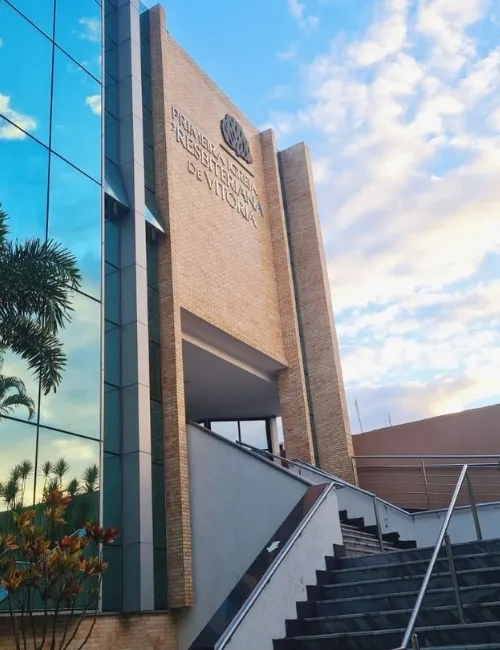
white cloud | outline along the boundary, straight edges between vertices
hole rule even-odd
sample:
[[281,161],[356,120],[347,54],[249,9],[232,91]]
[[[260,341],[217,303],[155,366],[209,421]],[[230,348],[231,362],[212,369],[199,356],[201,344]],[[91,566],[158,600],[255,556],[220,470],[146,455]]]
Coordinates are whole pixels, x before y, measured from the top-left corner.
[[93,95],[86,97],[85,104],[89,106],[92,112],[97,115],[101,115],[101,95],[99,94],[97,95]]
[[26,131],[34,131],[37,127],[37,122],[35,118],[21,113],[12,108],[10,105],[11,97],[0,93],[0,113],[17,125],[20,129],[16,128],[15,126],[4,122],[0,128],[0,140],[8,140],[23,139],[28,136],[19,129]]
[[271,116],[283,145],[301,138],[309,140],[318,190],[323,232],[350,404],[356,395],[365,395],[365,408],[397,412],[399,421],[465,408],[482,400],[500,400],[498,364],[500,352],[500,284],[491,278],[500,277],[500,136],[500,47],[486,48],[480,27],[492,4],[485,0],[381,0],[373,3],[373,18],[362,36],[333,38],[330,44],[301,70],[301,92],[307,99],[298,111]]
[[288,0],[288,8],[291,15],[298,25],[300,29],[306,32],[311,32],[318,26],[319,20],[317,16],[306,15],[307,8],[306,5],[298,0]]
[[82,39],[97,43],[101,42],[101,24],[99,20],[95,18],[83,17],[78,22],[82,29],[79,33],[79,37]]
[[298,53],[298,48],[296,45],[292,45],[289,49],[284,51],[280,52],[277,53],[277,58],[284,61],[288,61],[292,60],[296,58]]

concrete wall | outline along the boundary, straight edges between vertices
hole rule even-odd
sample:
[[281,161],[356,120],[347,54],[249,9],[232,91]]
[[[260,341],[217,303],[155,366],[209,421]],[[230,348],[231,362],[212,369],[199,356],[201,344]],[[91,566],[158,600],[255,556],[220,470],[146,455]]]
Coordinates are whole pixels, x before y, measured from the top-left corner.
[[[433,463],[466,463],[468,457],[479,455],[496,455],[500,459],[500,405],[486,407],[385,428],[354,436],[353,440],[355,456],[392,455],[460,455],[461,459],[425,460],[429,490],[432,508],[443,507],[448,503],[458,476],[459,469],[432,468]],[[403,507],[416,509],[429,507],[420,459],[366,459],[358,458],[356,462],[361,487]],[[470,471],[478,503],[500,500],[500,472],[490,469],[473,469]],[[496,462],[485,459],[479,462]]]
[[316,570],[325,568],[324,556],[332,554],[332,544],[342,544],[342,538],[340,526],[336,490],[332,489],[305,528],[238,627],[227,645],[223,646],[229,650],[273,650],[273,638],[281,638],[285,636],[285,619],[296,618],[296,603],[307,598],[306,588],[307,584],[316,584]]
[[193,542],[194,606],[179,615],[179,646],[181,650],[188,648],[281,524],[309,487],[308,483],[298,477],[281,470],[275,465],[257,457],[220,437],[190,424],[188,430],[192,538]]

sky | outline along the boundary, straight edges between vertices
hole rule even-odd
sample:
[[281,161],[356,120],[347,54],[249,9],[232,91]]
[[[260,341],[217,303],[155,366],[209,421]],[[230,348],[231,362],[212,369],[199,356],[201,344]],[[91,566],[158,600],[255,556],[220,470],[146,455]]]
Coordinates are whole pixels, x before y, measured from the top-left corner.
[[330,281],[353,433],[361,429],[353,402],[358,401],[362,429],[366,430],[500,402],[500,3],[496,0],[255,0],[251,3],[222,0],[215,2],[170,0],[166,3],[169,31],[259,128],[274,127],[281,149],[303,139],[309,144],[312,156]]

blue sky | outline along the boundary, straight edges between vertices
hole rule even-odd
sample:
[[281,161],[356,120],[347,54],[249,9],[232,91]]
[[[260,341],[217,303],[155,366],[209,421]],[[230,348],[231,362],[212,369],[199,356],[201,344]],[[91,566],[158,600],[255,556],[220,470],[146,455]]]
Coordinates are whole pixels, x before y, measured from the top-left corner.
[[353,406],[357,397],[364,430],[387,425],[389,413],[393,424],[500,401],[500,4],[495,0],[257,0],[247,3],[226,0],[210,3],[169,0],[167,6],[169,31],[258,126],[275,128],[281,148],[303,139],[309,143],[313,157],[328,264],[353,430],[359,429]]

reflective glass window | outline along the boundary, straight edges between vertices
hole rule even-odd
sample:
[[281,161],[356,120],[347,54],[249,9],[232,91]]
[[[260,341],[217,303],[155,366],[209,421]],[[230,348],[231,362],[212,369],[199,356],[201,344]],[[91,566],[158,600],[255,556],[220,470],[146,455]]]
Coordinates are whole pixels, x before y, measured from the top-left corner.
[[164,450],[163,427],[163,408],[161,403],[151,400],[150,403],[151,431],[151,444],[152,462],[162,464],[164,461]]
[[154,583],[155,605],[155,610],[166,610],[168,607],[167,580],[167,557],[166,548],[163,547],[159,548],[154,547]]
[[99,80],[101,77],[102,56],[101,47],[101,9],[94,0],[57,0],[56,11],[56,23],[55,42]]
[[110,39],[107,36],[105,39],[105,70],[107,75],[116,80],[118,80],[119,75],[118,62],[118,52],[116,44]]
[[72,320],[60,334],[67,360],[61,383],[56,393],[41,396],[41,423],[58,429],[99,439],[100,433],[100,383],[101,379],[100,364],[101,303],[76,292],[72,297]]
[[118,267],[120,263],[120,249],[119,228],[119,224],[117,218],[106,218],[105,223],[105,256],[106,262],[112,264],[116,267]]
[[106,111],[105,114],[105,152],[106,158],[109,158],[113,163],[119,164],[119,155],[118,132],[118,119]]
[[99,298],[101,293],[101,214],[102,210],[101,187],[95,182],[57,156],[52,154],[51,168],[48,237],[61,243],[75,255],[82,275],[82,291]]
[[105,319],[115,324],[120,324],[120,278],[119,271],[113,266],[106,264],[105,287]]
[[121,513],[121,461],[120,456],[111,454],[105,452],[103,462],[103,525],[107,527],[114,527],[118,529],[122,528]]
[[238,421],[212,421],[211,424],[211,430],[229,440],[234,442],[239,440],[238,425]]
[[100,183],[101,179],[101,85],[96,81],[84,70],[56,47],[55,56],[53,110],[52,149],[81,169]]
[[36,426],[3,417],[0,421],[0,438],[2,442],[0,457],[0,481],[3,487],[0,499],[0,535],[12,529],[12,512],[14,508],[33,505],[36,446]]
[[[44,143],[48,144],[49,134],[52,54],[52,42],[9,5],[3,1],[0,6],[0,114],[27,132],[31,133]],[[16,131],[8,131],[4,130],[3,139],[7,139],[6,134],[14,138]]]
[[118,118],[118,85],[116,81],[108,74],[106,74],[105,81],[105,107],[108,112],[114,116]]
[[52,38],[53,33],[54,11],[54,0],[9,0],[13,5],[39,28]]
[[105,383],[104,388],[104,447],[106,451],[114,453],[120,453],[121,410],[120,389]]
[[161,350],[159,344],[150,340],[149,345],[150,378],[150,393],[151,399],[156,401],[161,402],[162,398],[162,388],[161,365]]
[[112,612],[116,612],[121,610],[121,578],[122,570],[121,565],[122,553],[122,549],[120,545],[107,546],[103,548],[103,560],[110,566],[103,577],[102,586],[102,607],[103,611]]
[[60,489],[71,496],[72,500],[66,511],[66,518],[70,534],[83,526],[86,521],[99,519],[100,481],[100,446],[98,442],[69,434],[40,427],[38,443],[38,468],[36,483],[36,490],[37,500],[41,499],[44,490],[48,485],[55,484]]
[[159,295],[158,291],[150,286],[148,286],[148,322],[149,336],[150,340],[160,345],[160,332],[159,309]]
[[153,519],[153,534],[155,545],[162,545],[166,543],[166,528],[165,505],[165,489],[164,466],[154,463],[152,465],[152,497]]
[[[0,373],[6,377],[11,377],[22,380],[24,387],[24,392],[32,401],[35,410],[35,414],[24,404],[13,405],[9,415],[16,419],[36,422],[39,403],[39,381],[35,373],[28,368],[27,362],[19,356],[7,350],[3,355],[3,364]],[[6,392],[7,396],[14,396],[19,393],[13,386]]]
[[16,238],[35,237],[45,239],[46,225],[48,170],[48,150],[44,147],[5,120],[0,117],[0,199],[3,208],[9,215],[9,225],[11,237]]
[[118,43],[118,15],[116,9],[107,1],[105,7],[105,35],[111,39],[114,43]]
[[245,443],[253,446],[259,449],[266,450],[268,449],[268,444],[266,424],[266,420],[257,420],[253,421],[240,421],[241,441]]
[[104,348],[105,354],[105,361],[104,366],[105,374],[104,378],[106,382],[115,386],[120,386],[120,330],[118,326],[106,321],[105,324],[105,344]]

